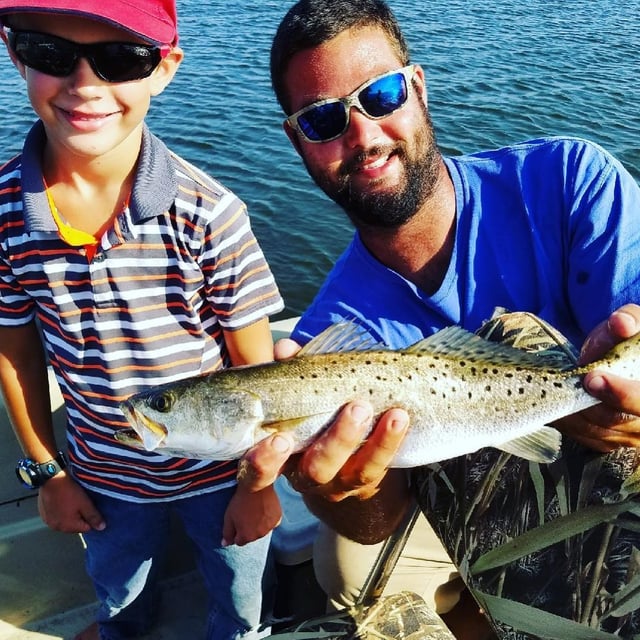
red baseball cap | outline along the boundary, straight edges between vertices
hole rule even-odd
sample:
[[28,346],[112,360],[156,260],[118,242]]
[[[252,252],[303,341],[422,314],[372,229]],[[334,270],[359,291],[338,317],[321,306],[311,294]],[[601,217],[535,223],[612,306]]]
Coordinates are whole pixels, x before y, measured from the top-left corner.
[[46,0],[0,0],[0,17],[7,14],[32,12],[69,14],[105,22],[128,31],[146,40],[160,44],[176,44],[178,39],[177,26],[177,18],[175,0]]

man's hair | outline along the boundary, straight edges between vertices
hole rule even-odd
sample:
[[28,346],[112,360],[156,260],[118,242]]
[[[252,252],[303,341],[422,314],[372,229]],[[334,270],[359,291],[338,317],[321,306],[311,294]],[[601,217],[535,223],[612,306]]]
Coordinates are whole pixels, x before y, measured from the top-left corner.
[[391,10],[383,0],[299,0],[287,13],[280,24],[273,41],[271,50],[270,67],[272,85],[277,99],[286,114],[291,114],[290,98],[285,86],[284,77],[291,59],[301,51],[318,46],[332,39],[347,29],[367,27],[378,27],[384,31],[397,54],[402,66],[409,64],[409,54],[408,47],[395,17]]

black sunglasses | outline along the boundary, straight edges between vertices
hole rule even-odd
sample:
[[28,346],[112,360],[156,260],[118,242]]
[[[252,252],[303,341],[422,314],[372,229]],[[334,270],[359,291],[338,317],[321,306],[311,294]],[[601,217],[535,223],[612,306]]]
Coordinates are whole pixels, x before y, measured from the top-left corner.
[[116,83],[142,79],[150,75],[170,50],[170,45],[157,46],[126,42],[103,42],[88,44],[77,43],[50,34],[32,31],[23,31],[6,28],[7,38],[10,47],[19,61],[26,66],[45,74],[57,77],[65,77],[71,74],[80,58],[86,58],[96,76],[107,82]]
[[300,133],[307,142],[318,143],[331,141],[341,136],[348,129],[351,107],[356,107],[370,119],[383,119],[402,107],[408,99],[410,83],[415,71],[415,65],[409,65],[381,75],[367,81],[346,97],[338,98],[329,98],[312,103],[288,117],[286,121]]

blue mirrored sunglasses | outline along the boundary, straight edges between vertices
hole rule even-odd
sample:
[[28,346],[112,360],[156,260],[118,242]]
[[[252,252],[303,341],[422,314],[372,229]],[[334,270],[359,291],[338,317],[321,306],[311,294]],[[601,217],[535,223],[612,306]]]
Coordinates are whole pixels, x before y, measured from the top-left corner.
[[288,117],[286,121],[300,133],[305,140],[311,143],[319,143],[331,141],[344,134],[349,125],[351,107],[356,107],[370,119],[383,119],[402,107],[407,101],[412,78],[415,72],[415,65],[410,65],[384,74],[367,81],[346,97],[338,98],[329,98],[312,103]]

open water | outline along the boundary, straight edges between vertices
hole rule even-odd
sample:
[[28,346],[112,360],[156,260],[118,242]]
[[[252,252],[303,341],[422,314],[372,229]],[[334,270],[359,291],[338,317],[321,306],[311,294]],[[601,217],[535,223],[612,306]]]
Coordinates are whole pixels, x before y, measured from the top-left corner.
[[[544,135],[576,135],[594,140],[618,156],[636,178],[640,179],[640,0],[389,0],[403,27],[415,61],[425,66],[429,89],[429,104],[441,148],[448,154],[471,152]],[[275,0],[179,0],[181,44],[187,55],[175,81],[153,104],[147,122],[172,149],[222,181],[248,203],[253,226],[274,271],[287,305],[286,314],[299,314],[310,301],[326,273],[351,236],[351,228],[344,214],[321,194],[308,177],[281,128],[282,115],[270,90],[268,55],[272,35],[291,1]],[[33,120],[22,81],[5,54],[0,56],[0,136],[1,161],[20,151],[22,138]]]

